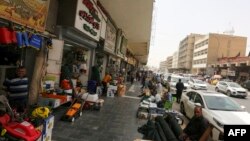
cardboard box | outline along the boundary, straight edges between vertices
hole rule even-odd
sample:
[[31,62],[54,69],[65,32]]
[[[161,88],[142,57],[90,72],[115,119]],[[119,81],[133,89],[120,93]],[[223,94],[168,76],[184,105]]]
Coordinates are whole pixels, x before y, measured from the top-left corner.
[[46,134],[52,132],[52,130],[54,126],[54,116],[52,115],[51,114],[48,118],[44,119],[44,125],[42,126],[44,126],[43,130],[43,134]]
[[52,132],[48,132],[48,133],[42,135],[42,141],[51,141],[52,139]]
[[60,103],[62,104],[68,102],[67,99],[67,95],[61,95],[47,94],[43,93],[42,96],[42,97],[49,98],[60,99]]
[[83,94],[81,98],[84,100],[92,102],[95,102],[99,99],[98,94],[92,94],[86,93],[84,94]]
[[52,108],[56,108],[60,106],[61,104],[61,100],[59,99],[54,98],[50,98],[40,97],[38,101],[38,105],[41,106],[48,106]]
[[124,85],[119,85],[118,87],[117,94],[118,92],[118,96],[125,96],[126,90],[126,86]]
[[108,88],[109,89],[111,89],[117,91],[117,86],[113,85],[109,85]]
[[107,97],[109,97],[113,98],[114,97],[114,93],[115,93],[113,89],[108,88],[107,93]]

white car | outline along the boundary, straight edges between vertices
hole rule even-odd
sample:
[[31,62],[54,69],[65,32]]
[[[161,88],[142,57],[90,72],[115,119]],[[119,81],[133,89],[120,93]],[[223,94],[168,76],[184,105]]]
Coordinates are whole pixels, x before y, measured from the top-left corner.
[[203,115],[210,123],[214,125],[213,134],[211,135],[213,135],[212,139],[215,140],[223,140],[224,129],[224,125],[250,125],[250,114],[246,111],[244,106],[241,106],[229,97],[221,93],[213,92],[196,90],[192,90],[185,93],[183,94],[181,100],[180,107],[180,111],[189,118],[192,118],[194,114],[194,108],[197,104],[202,106]]
[[192,89],[199,90],[207,90],[207,85],[204,81],[196,79],[190,79],[189,84]]
[[246,89],[242,87],[238,84],[234,82],[220,81],[219,81],[216,86],[215,89],[215,91],[220,92],[226,93],[229,96],[235,96],[245,98],[248,94]]

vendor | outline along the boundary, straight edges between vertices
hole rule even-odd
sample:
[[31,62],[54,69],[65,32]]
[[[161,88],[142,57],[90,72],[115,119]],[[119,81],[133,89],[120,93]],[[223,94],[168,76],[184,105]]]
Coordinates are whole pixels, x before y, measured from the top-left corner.
[[84,63],[80,65],[80,74],[78,78],[81,83],[82,86],[86,87],[87,85],[88,78],[87,69],[86,63]]
[[17,74],[15,77],[15,78],[10,79],[8,78],[6,79],[3,85],[6,86],[8,92],[7,96],[11,107],[17,110],[17,112],[21,112],[20,113],[24,112],[25,109],[27,105],[28,99],[28,79],[26,75],[26,71],[25,67],[22,66],[17,69]]
[[102,81],[103,87],[103,92],[104,94],[107,93],[107,84],[111,82],[112,79],[111,74],[107,73],[106,74],[103,79]]

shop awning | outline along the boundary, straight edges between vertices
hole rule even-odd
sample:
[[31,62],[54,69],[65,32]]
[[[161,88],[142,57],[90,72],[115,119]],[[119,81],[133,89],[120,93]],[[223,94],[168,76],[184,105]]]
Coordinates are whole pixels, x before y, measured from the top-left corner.
[[122,29],[124,32],[128,40],[128,44],[129,48],[137,59],[141,62],[141,63],[146,64],[148,59],[149,48],[151,33],[152,16],[153,10],[153,4],[154,0],[99,0],[103,6],[108,12],[113,19],[116,24],[117,27]]

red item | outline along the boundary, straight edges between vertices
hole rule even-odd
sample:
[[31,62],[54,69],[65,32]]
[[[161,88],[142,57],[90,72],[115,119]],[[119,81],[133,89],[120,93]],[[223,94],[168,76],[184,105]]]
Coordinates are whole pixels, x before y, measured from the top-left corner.
[[17,138],[24,139],[26,141],[34,141],[38,139],[41,135],[41,132],[35,129],[33,125],[26,121],[25,121],[21,123],[15,122],[13,122],[3,125],[4,129],[6,129],[9,134]]
[[2,115],[4,116],[0,116],[0,125],[4,125],[8,123],[9,121],[10,123],[10,116],[7,114]]
[[1,34],[0,39],[0,43],[3,44],[8,44],[17,43],[16,34],[16,32],[15,31],[10,29],[6,27],[0,27],[0,36]]
[[71,89],[70,83],[69,80],[65,79],[63,81],[62,79],[61,85],[62,89],[67,90]]

